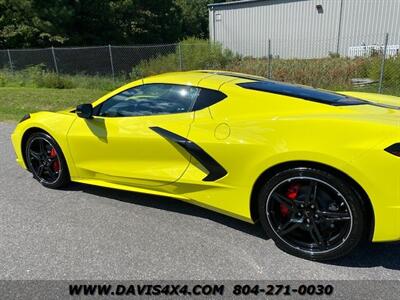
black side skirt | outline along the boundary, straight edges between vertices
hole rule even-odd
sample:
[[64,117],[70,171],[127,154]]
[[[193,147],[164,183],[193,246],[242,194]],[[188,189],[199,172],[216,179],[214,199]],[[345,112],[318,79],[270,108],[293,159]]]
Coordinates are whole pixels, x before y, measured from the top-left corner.
[[196,159],[200,164],[206,168],[209,173],[202,181],[215,181],[225,176],[227,172],[218,162],[207,153],[199,146],[193,142],[181,136],[169,131],[159,127],[149,127],[154,131],[166,139],[177,144],[181,147]]

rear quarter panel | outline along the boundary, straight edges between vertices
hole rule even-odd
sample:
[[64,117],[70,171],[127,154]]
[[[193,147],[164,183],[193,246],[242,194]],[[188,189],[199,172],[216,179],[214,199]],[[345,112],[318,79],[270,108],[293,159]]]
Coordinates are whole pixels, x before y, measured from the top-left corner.
[[[360,184],[371,200],[375,216],[375,228],[373,241],[400,240],[399,174],[400,159],[385,152],[385,148],[394,143],[399,142],[399,114],[391,110],[367,105],[338,107],[277,95],[254,92],[248,93],[228,86],[220,89],[230,96],[209,109],[216,125],[222,123],[228,124],[230,128],[230,136],[224,140],[206,144],[207,148],[228,171],[228,175],[218,182],[222,184],[238,187],[237,196],[246,194],[248,200],[252,188],[257,179],[265,170],[282,163],[298,161],[310,161],[330,166],[343,172]],[[249,216],[249,201],[241,205],[237,198],[233,207],[236,214]]]

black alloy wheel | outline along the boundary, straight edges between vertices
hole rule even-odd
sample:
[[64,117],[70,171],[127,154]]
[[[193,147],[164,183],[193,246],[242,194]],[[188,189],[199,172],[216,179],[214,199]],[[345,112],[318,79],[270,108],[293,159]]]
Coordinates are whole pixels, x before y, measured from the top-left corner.
[[51,136],[43,132],[38,132],[32,134],[27,141],[25,149],[25,156],[28,169],[32,172],[33,176],[43,185],[50,188],[59,188],[69,184],[70,178],[66,162],[62,152],[59,146]]
[[334,259],[346,254],[356,246],[362,237],[365,211],[362,201],[346,182],[331,174],[320,170],[305,168],[296,168],[278,173],[265,185],[260,194],[259,201],[259,207],[261,223],[268,234],[280,248],[289,253],[305,258],[315,260],[325,260]]

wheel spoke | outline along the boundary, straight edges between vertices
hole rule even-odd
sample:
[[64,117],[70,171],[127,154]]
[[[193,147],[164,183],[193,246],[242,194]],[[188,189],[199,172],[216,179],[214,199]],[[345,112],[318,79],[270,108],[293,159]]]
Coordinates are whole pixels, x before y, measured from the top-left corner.
[[51,167],[46,167],[46,170],[51,178],[54,180],[57,179],[58,175]]
[[37,176],[40,177],[43,173],[44,169],[44,165],[40,165],[37,171]]
[[46,152],[44,142],[42,139],[39,139],[39,150],[41,155],[46,154]]
[[317,186],[317,182],[315,181],[311,181],[307,189],[306,197],[305,198],[305,202],[307,203],[311,203],[311,202],[315,203],[316,202]]
[[305,201],[295,200],[291,200],[293,204],[297,205],[298,206],[305,203],[303,202]]
[[40,153],[34,151],[30,149],[29,152],[29,153],[32,159],[33,158],[37,160],[40,160]]
[[293,222],[293,220],[289,220],[287,223],[280,228],[278,228],[277,233],[281,236],[283,236],[291,232],[301,226],[303,224],[300,222]]
[[349,213],[347,212],[339,212],[321,211],[316,212],[322,217],[323,217],[323,220],[328,221],[341,221],[350,220],[351,218]]
[[310,230],[310,234],[315,243],[319,245],[325,245],[325,241],[321,234],[319,229],[316,223],[314,223],[311,228]]
[[278,193],[274,193],[273,196],[274,199],[280,203],[286,206],[289,210],[293,210],[293,201],[286,197]]

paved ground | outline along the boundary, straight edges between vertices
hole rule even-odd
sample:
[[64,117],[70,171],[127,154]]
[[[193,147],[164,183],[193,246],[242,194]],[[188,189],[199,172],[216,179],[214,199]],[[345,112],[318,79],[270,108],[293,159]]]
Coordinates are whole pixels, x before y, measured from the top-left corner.
[[20,169],[15,162],[9,136],[13,128],[13,124],[0,123],[0,279],[198,279],[400,279],[400,244],[378,244],[358,250],[344,259],[331,263],[315,263],[292,257],[278,250],[271,240],[264,238],[258,227],[174,200],[151,196],[75,184],[67,190],[57,191],[44,188],[35,181],[29,173]]

